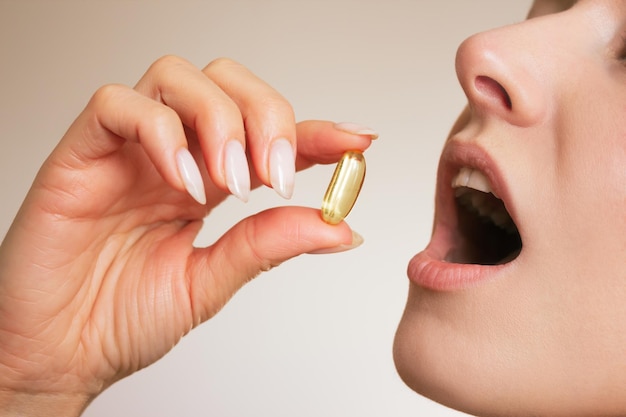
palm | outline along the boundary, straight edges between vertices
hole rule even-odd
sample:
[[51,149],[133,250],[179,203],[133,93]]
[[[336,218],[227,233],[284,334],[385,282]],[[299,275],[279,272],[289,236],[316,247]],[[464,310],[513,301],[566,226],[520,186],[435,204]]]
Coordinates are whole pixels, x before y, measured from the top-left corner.
[[[30,344],[34,356],[40,346],[56,345],[56,351],[50,355],[57,360],[65,356],[68,370],[78,358],[86,367],[73,369],[79,381],[90,378],[104,381],[123,376],[149,364],[167,352],[193,323],[193,317],[205,317],[206,313],[193,312],[189,284],[185,275],[185,268],[197,227],[193,222],[201,220],[207,208],[191,203],[188,196],[167,186],[137,145],[131,144],[78,172],[76,167],[66,167],[51,157],[34,186],[28,211],[20,215],[27,221],[24,227],[39,231],[21,244],[29,246],[30,259],[12,259],[12,263],[26,262],[40,269],[37,280],[19,289],[19,294],[4,294],[3,308],[22,312],[19,317],[13,317],[11,325],[18,329],[29,329],[29,324],[45,315],[46,326],[34,334],[22,335],[36,343]],[[35,291],[41,291],[41,272],[45,273],[48,292],[44,306]],[[59,334],[66,334],[64,341],[48,340],[47,335],[53,339]],[[221,191],[213,190],[214,200],[225,197]],[[68,371],[57,366],[53,372],[63,375]],[[96,369],[100,364],[107,364],[105,369]],[[49,376],[38,375],[44,380],[50,380]],[[30,349],[28,344],[20,347]]]

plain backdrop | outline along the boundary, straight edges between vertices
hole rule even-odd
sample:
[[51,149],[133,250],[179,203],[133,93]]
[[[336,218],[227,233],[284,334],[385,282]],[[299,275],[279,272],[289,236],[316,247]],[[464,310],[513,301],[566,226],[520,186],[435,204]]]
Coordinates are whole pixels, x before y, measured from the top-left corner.
[[[397,377],[391,354],[393,336],[404,305],[407,289],[406,266],[409,259],[426,245],[430,234],[437,158],[449,129],[465,102],[454,72],[455,51],[461,41],[475,32],[523,20],[531,1],[331,0],[213,0],[205,1],[107,0],[0,0],[0,181],[1,185],[0,234],[4,235],[42,162],[98,87],[108,83],[134,84],[153,61],[165,54],[181,55],[200,67],[223,55],[241,62],[281,92],[292,103],[298,120],[314,118],[361,123],[379,131],[380,138],[367,153],[368,173],[361,196],[347,222],[367,240],[361,248],[344,254],[299,257],[249,283],[216,317],[193,331],[166,358],[110,388],[87,409],[86,417],[123,416],[273,416],[461,416],[412,392]],[[208,245],[241,218],[268,207],[286,204],[273,191],[257,190],[247,205],[231,198],[211,215],[196,244]],[[316,167],[298,176],[295,196],[288,204],[319,207],[333,167]]]

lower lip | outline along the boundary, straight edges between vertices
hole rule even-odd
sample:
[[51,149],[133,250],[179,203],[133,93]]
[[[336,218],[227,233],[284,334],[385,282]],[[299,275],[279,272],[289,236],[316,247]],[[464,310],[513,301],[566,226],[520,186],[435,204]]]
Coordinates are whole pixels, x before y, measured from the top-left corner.
[[439,257],[434,254],[432,248],[426,250],[418,254],[410,261],[407,273],[410,281],[424,288],[436,291],[454,291],[466,289],[487,281],[494,279],[508,264],[500,265],[492,265],[457,264],[444,261]]

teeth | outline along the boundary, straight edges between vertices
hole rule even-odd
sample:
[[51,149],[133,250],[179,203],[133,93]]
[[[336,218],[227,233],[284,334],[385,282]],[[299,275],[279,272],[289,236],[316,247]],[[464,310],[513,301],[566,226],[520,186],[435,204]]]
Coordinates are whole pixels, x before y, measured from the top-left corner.
[[516,229],[513,222],[501,201],[492,198],[488,196],[489,192],[497,198],[492,189],[486,176],[480,171],[469,168],[462,168],[459,173],[452,181],[452,187],[456,189],[455,193],[460,202],[466,207],[472,209],[482,217],[486,219],[490,219],[492,223],[509,232],[514,233]]
[[453,188],[465,187],[470,188],[486,193],[493,193],[492,189],[486,176],[482,172],[466,167],[461,169],[458,175],[453,179],[452,184]]

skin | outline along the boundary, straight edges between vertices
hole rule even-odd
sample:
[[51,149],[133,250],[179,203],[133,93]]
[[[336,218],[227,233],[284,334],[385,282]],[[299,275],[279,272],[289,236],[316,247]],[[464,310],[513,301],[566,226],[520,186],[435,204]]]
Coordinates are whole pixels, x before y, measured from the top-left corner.
[[[457,72],[469,104],[452,130],[443,154],[453,149],[480,150],[498,170],[505,202],[521,234],[523,248],[517,259],[503,266],[481,267],[481,279],[461,288],[446,289],[427,287],[409,267],[410,289],[405,312],[398,329],[394,347],[396,366],[404,381],[417,392],[463,412],[484,416],[626,416],[626,285],[626,225],[624,214],[626,195],[626,125],[623,118],[626,95],[626,66],[624,62],[624,31],[626,27],[626,3],[610,0],[581,0],[577,2],[538,1],[534,4],[528,21],[474,35],[458,49]],[[445,188],[450,187],[443,157],[439,180],[433,243],[447,226]],[[461,274],[480,269],[460,266]],[[433,242],[425,253],[432,253]]]
[[[354,243],[347,224],[332,228],[320,221],[318,209],[277,208],[245,218],[209,248],[193,248],[194,237],[210,210],[227,197],[219,151],[227,139],[240,139],[249,150],[254,186],[268,185],[267,153],[272,139],[286,137],[298,151],[297,169],[338,160],[344,149],[367,149],[371,137],[339,131],[330,122],[312,121],[295,124],[290,106],[280,95],[240,65],[222,58],[199,70],[179,58],[166,57],[156,62],[134,88],[107,86],[98,91],[43,166],[0,249],[0,410],[2,415],[77,415],[106,387],[161,358],[193,327],[213,316],[246,281],[296,255],[317,250],[342,250]],[[626,90],[624,51],[626,3],[613,0],[536,1],[526,22],[474,35],[459,47],[457,70],[469,104],[453,128],[442,157],[433,239],[426,252],[431,253],[442,230],[453,226],[445,196],[451,173],[447,158],[459,149],[479,155],[498,171],[500,193],[519,230],[524,247],[517,259],[498,267],[459,266],[458,271],[479,271],[473,283],[443,290],[436,280],[426,285],[410,267],[411,284],[405,312],[393,348],[398,371],[407,384],[421,394],[468,413],[485,416],[614,416],[626,414],[626,316],[624,276],[626,223],[623,218],[626,184],[623,107]],[[208,204],[202,206],[189,197],[177,172],[174,155],[180,147],[189,147],[202,168]]]
[[[242,285],[262,273],[299,254],[318,251],[331,252],[346,250],[357,244],[347,223],[331,226],[321,220],[318,208],[278,207],[244,218],[210,247],[196,248],[192,243],[204,221],[211,222],[210,211],[228,196],[220,150],[228,139],[240,140],[248,149],[252,186],[269,185],[268,151],[273,139],[286,137],[297,151],[296,166],[299,171],[318,163],[335,163],[346,149],[367,149],[373,135],[359,135],[337,129],[332,122],[314,121],[295,123],[291,106],[274,90],[242,66],[227,59],[218,59],[201,70],[178,57],[164,57],[153,64],[134,88],[111,84],[98,90],[44,164],[0,248],[0,416],[77,416],[106,387],[161,358],[191,329],[215,315]],[[202,206],[189,196],[176,166],[176,151],[188,147],[202,168],[207,204]]]

